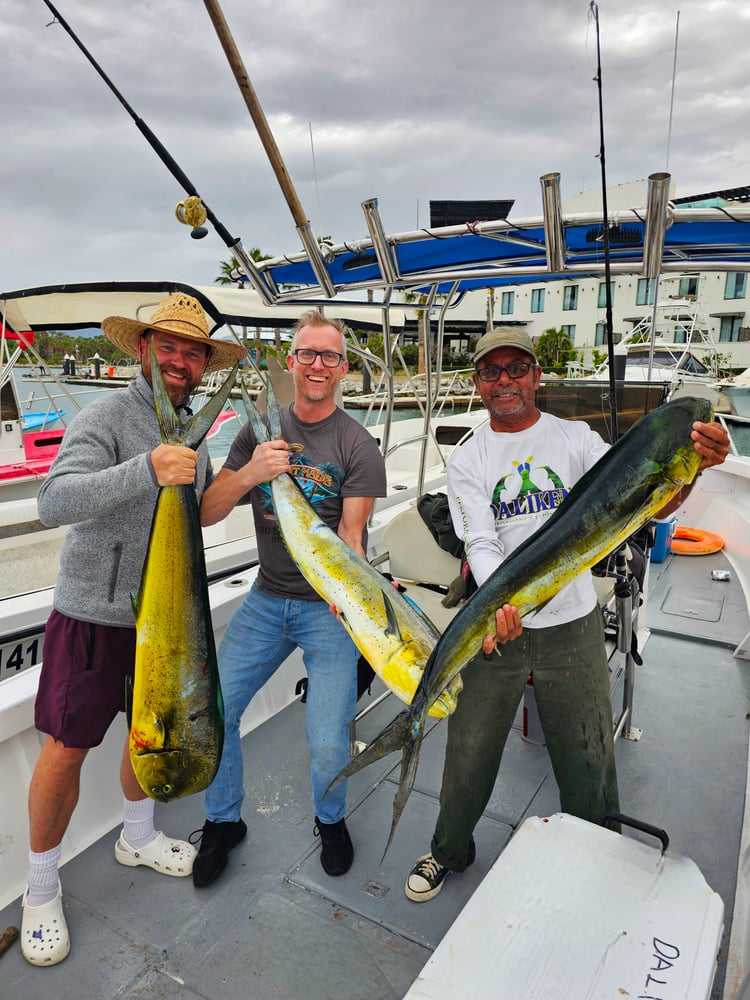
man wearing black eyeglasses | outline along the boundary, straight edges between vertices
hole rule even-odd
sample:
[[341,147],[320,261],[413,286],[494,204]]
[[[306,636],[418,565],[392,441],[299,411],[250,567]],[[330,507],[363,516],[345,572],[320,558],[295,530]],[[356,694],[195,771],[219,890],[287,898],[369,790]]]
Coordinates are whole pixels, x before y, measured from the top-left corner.
[[[349,725],[355,714],[358,651],[344,628],[298,570],[284,544],[273,515],[269,481],[282,473],[291,473],[321,517],[357,553],[366,558],[366,525],[376,497],[386,495],[385,465],[374,438],[336,404],[335,393],[348,369],[344,324],[312,310],[300,316],[287,360],[295,391],[293,403],[280,409],[284,440],[258,443],[249,423],[240,430],[220,471],[204,494],[200,515],[204,526],[223,519],[238,502],[252,504],[259,555],[259,573],[250,592],[230,622],[217,655],[225,706],[225,743],[218,773],[206,794],[206,819],[193,869],[194,885],[209,886],[226,866],[230,850],[239,844],[248,830],[240,815],[244,795],[242,754],[239,730],[240,719],[249,702],[295,648],[301,648],[308,676],[305,728],[311,755],[312,798],[315,809],[315,832],[321,837],[321,864],[328,875],[343,875],[353,863],[353,846],[345,824],[346,796],[345,782],[326,795],[328,785],[349,760]],[[291,458],[287,442],[303,446]]]
[[[540,716],[564,811],[597,824],[607,811],[619,811],[608,671],[602,622],[590,573],[583,573],[521,622],[517,609],[508,605],[497,611],[497,636],[486,638],[483,650],[462,670],[463,686],[455,712],[450,715],[439,814],[429,853],[419,858],[406,880],[405,893],[413,902],[427,902],[439,893],[449,872],[463,872],[475,859],[474,830],[487,805],[495,783],[507,737],[527,678],[533,675]],[[607,451],[607,444],[585,422],[560,419],[537,409],[536,394],[542,375],[531,338],[521,330],[503,326],[481,337],[474,353],[474,383],[489,414],[489,422],[451,456],[448,466],[447,491],[454,528],[463,541],[472,575],[480,587],[504,559],[548,518],[578,479]],[[694,424],[693,439],[705,466],[722,462],[727,453],[728,438],[719,424]]]

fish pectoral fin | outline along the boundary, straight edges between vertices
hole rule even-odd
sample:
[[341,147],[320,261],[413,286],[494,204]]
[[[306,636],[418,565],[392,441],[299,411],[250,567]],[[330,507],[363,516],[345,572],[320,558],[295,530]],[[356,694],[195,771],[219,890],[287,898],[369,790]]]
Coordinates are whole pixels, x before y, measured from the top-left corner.
[[386,617],[386,626],[384,632],[385,636],[395,636],[403,644],[403,640],[395,608],[389,598],[388,594],[384,590],[383,595],[383,599]]
[[133,679],[131,676],[127,676],[125,680],[125,692],[126,718],[128,730],[130,730],[132,723],[133,693]]
[[167,728],[162,716],[154,714],[152,722],[154,733],[157,738],[156,743],[161,749],[168,749],[167,744]]

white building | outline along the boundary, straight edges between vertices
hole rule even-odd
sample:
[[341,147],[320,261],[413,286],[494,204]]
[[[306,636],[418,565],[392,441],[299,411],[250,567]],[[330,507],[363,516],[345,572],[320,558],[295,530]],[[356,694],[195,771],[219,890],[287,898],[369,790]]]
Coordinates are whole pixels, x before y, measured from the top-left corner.
[[[657,338],[674,343],[692,343],[691,350],[702,343],[717,350],[722,367],[743,368],[750,366],[750,317],[747,310],[748,277],[746,272],[704,272],[649,281],[638,274],[614,276],[610,282],[613,332],[617,343],[640,325],[642,330],[656,324]],[[457,308],[447,310],[448,329],[455,330],[462,320],[480,320],[488,315],[488,302],[494,324],[521,324],[534,339],[550,329],[564,329],[585,366],[591,366],[595,352],[607,353],[606,318],[606,283],[600,278],[527,281],[467,295]],[[641,181],[608,190],[608,213],[611,217],[619,208],[645,203],[646,181]],[[750,199],[750,189],[745,188],[674,201],[681,205],[725,205],[730,210],[733,201]],[[577,196],[565,205],[562,212],[601,211],[601,192]]]

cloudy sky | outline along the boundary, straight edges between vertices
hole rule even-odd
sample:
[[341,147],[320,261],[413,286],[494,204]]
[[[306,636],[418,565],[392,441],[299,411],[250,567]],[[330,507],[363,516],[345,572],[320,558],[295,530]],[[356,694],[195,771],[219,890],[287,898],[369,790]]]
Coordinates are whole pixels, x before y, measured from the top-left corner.
[[[584,0],[223,0],[223,11],[314,233],[342,241],[367,235],[361,201],[378,196],[386,232],[402,232],[428,225],[430,199],[516,199],[511,219],[541,216],[540,175],[560,171],[563,200],[601,183],[595,23]],[[0,108],[2,112],[0,290],[82,280],[175,279],[211,284],[228,252],[213,230],[199,243],[174,219],[174,206],[185,194],[136,128],[131,118],[41,0],[0,0]],[[750,183],[750,6],[735,0],[599,0],[607,180],[612,186],[669,168],[680,196]],[[274,256],[301,249],[292,220],[202,0],[56,0],[56,7],[138,116],[149,125],[230,233]],[[680,23],[670,142],[670,109],[678,9]]]

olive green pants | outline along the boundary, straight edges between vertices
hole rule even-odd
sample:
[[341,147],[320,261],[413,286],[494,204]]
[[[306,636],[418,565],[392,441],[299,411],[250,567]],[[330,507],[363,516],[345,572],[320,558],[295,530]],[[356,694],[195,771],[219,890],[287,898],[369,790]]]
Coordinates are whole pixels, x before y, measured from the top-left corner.
[[440,799],[440,811],[430,850],[440,864],[454,871],[462,871],[473,862],[475,854],[473,832],[491,796],[505,746],[527,678],[532,673],[540,719],[559,791],[562,811],[598,824],[607,810],[620,811],[614,758],[613,717],[601,614],[598,606],[588,615],[570,623],[542,629],[525,628],[520,637],[504,645],[487,660],[481,653],[462,670],[463,686],[455,712],[449,717],[446,753]]

